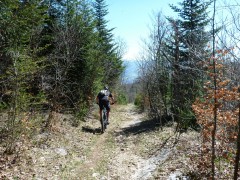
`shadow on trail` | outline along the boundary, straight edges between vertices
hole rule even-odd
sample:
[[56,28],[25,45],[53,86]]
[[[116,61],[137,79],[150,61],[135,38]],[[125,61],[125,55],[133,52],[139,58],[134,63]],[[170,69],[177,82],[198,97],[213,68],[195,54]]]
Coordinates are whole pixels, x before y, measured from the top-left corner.
[[130,134],[136,135],[141,133],[145,133],[157,130],[159,127],[160,129],[159,122],[154,119],[150,120],[146,120],[132,125],[128,127],[122,129],[119,133],[123,135],[132,135]]
[[99,128],[92,128],[88,126],[83,126],[82,129],[83,132],[95,134],[102,134],[101,131],[101,129]]

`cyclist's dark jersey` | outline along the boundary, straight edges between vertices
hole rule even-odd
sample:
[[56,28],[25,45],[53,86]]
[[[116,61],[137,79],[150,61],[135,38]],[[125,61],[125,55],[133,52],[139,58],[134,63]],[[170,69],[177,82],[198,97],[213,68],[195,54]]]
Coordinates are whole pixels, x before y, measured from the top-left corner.
[[110,106],[109,97],[112,97],[112,93],[111,95],[110,91],[106,90],[101,90],[98,94],[98,96],[97,96],[99,100],[99,106],[102,111],[103,107],[104,105],[108,111],[109,109],[110,111]]
[[106,90],[101,90],[98,94],[98,96],[97,96],[100,102],[101,101],[109,101],[109,97],[112,97],[112,93],[111,95],[110,91]]

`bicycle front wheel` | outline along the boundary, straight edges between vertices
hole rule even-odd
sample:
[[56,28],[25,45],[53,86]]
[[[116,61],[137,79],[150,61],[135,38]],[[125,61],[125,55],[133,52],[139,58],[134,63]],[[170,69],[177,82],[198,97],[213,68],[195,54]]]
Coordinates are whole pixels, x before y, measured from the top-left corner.
[[106,109],[103,109],[103,111],[101,121],[101,131],[103,134],[106,128],[107,117],[107,113]]
[[105,129],[104,121],[102,117],[101,119],[101,133],[104,133]]

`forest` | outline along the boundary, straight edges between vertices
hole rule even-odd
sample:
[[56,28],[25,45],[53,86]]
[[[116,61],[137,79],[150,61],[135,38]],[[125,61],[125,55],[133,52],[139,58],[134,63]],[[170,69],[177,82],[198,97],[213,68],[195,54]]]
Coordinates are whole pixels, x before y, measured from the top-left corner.
[[104,1],[98,0],[92,4],[87,1],[54,1],[50,0],[42,1],[38,0],[30,1],[6,0],[0,2],[1,9],[0,22],[1,32],[0,57],[1,61],[0,72],[0,95],[1,99],[0,104],[1,111],[8,114],[6,121],[8,134],[12,134],[6,150],[8,152],[12,151],[12,142],[19,134],[16,129],[24,118],[29,119],[35,113],[45,109],[50,109],[50,115],[48,119],[45,123],[45,128],[51,126],[51,122],[55,112],[59,112],[70,111],[76,115],[75,125],[78,125],[78,120],[84,117],[89,109],[97,92],[105,84],[114,85],[118,79],[123,70],[121,55],[121,44],[115,41],[111,32],[112,30],[107,28],[107,21],[104,19],[107,11]]
[[[0,163],[7,164],[8,156],[16,155],[20,157],[21,151],[18,147],[19,142],[24,143],[37,134],[54,132],[60,114],[69,114],[73,116],[69,121],[72,127],[77,128],[82,125],[95,106],[95,97],[99,90],[107,83],[116,98],[116,106],[134,103],[139,113],[146,113],[148,119],[154,121],[159,128],[158,134],[170,123],[174,128],[174,132],[178,137],[189,131],[196,131],[200,137],[196,150],[190,157],[192,162],[193,171],[186,172],[191,179],[239,179],[240,139],[240,61],[239,57],[240,47],[240,26],[239,1],[230,1],[223,4],[216,0],[207,1],[199,0],[183,0],[179,3],[169,5],[177,16],[172,17],[164,15],[161,11],[154,14],[148,37],[142,41],[143,50],[138,61],[139,69],[138,79],[131,83],[124,82],[124,67],[123,63],[124,43],[116,39],[113,33],[114,27],[109,29],[106,17],[108,13],[108,6],[104,0],[0,0],[0,150],[1,156]],[[0,178],[9,179],[5,176],[1,176],[5,166],[0,166]],[[220,8],[224,10],[224,15],[218,12]]]

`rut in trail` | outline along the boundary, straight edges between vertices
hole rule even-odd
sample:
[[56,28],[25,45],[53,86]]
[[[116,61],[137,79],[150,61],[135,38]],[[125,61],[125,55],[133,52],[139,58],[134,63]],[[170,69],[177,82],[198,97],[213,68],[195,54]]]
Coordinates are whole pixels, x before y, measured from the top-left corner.
[[[190,149],[189,147],[196,145],[197,136],[195,132],[190,132],[181,136],[179,140],[179,144],[175,144],[174,127],[164,127],[163,130],[159,130],[154,120],[147,120],[145,114],[138,114],[134,107],[135,106],[127,106],[121,111],[116,112],[121,118],[121,123],[114,133],[116,146],[114,156],[112,159],[111,164],[110,179],[132,179],[130,180],[149,179],[176,180],[180,177],[184,180],[189,178],[182,175],[184,170],[188,169],[189,159],[186,155]],[[181,151],[177,150],[181,148]]]
[[[127,136],[127,131],[132,129],[134,132],[136,134],[139,132],[146,130],[147,132],[147,127],[142,127],[141,124],[145,117],[143,114],[139,114],[134,111],[134,107],[129,106],[129,110],[126,109],[125,115],[122,115],[122,122],[121,126],[114,132],[117,132],[116,141],[118,144],[118,148],[116,148],[115,157],[112,162],[113,178],[122,179],[131,179],[135,180],[142,179],[148,179],[153,177],[153,174],[157,167],[167,159],[170,153],[170,149],[162,149],[150,157],[148,158],[144,158],[136,154],[136,152],[138,149],[137,145],[133,142],[139,139],[137,135],[131,135]],[[150,127],[150,129],[152,128],[154,127]]]

